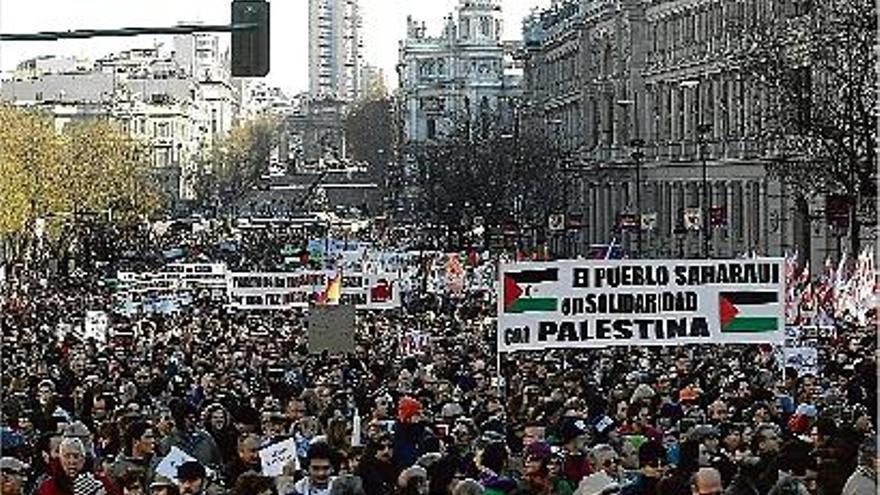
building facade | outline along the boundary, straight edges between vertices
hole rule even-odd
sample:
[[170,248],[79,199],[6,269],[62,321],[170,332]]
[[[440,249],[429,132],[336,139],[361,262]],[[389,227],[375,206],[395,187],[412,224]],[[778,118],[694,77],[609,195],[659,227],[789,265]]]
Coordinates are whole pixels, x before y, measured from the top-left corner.
[[511,70],[511,56],[502,40],[503,28],[500,2],[496,0],[460,0],[456,13],[445,18],[444,29],[440,36],[428,37],[424,24],[408,18],[407,37],[400,43],[398,67],[399,89],[398,97],[402,108],[405,141],[420,143],[439,138],[448,133],[459,119],[506,115],[519,95],[520,75]]
[[513,115],[521,96],[520,86],[522,73],[515,65],[513,54],[521,44],[503,41],[501,2],[497,0],[460,0],[455,12],[444,19],[443,32],[438,36],[428,36],[423,22],[407,18],[407,37],[400,41],[399,60],[397,67],[399,86],[395,96],[395,123],[399,130],[397,140],[400,153],[396,161],[401,169],[392,173],[402,193],[398,200],[400,207],[412,214],[419,194],[416,157],[423,146],[434,144],[451,134],[465,122],[479,122],[503,130],[514,125]]
[[315,99],[334,99],[350,102],[359,99],[361,88],[361,70],[363,63],[363,51],[361,33],[362,21],[359,10],[358,0],[309,0],[309,88],[310,96]]
[[40,107],[53,115],[58,129],[70,122],[95,117],[108,118],[116,122],[132,136],[149,143],[151,151],[150,161],[167,197],[174,203],[195,198],[195,182],[203,164],[201,159],[214,143],[231,129],[238,112],[238,96],[229,78],[228,59],[220,52],[216,35],[195,34],[175,37],[172,50],[164,53],[159,46],[122,51],[90,62],[76,59],[45,57],[22,62],[12,78],[0,83],[0,100],[20,106]]
[[[647,2],[635,0],[571,0],[557,2],[545,11],[533,14],[524,24],[524,93],[536,124],[543,123],[573,159],[564,169],[568,179],[569,215],[582,221],[566,233],[569,254],[585,253],[591,244],[619,243],[644,257],[734,257],[747,253],[777,256],[796,249],[804,238],[810,238],[812,262],[818,267],[827,255],[835,255],[840,238],[811,212],[825,207],[819,201],[809,206],[808,215],[796,215],[792,191],[768,170],[786,156],[783,144],[760,137],[772,99],[749,75],[726,63],[728,53],[743,44],[750,24],[772,16],[801,16],[805,12],[786,6],[786,1],[760,2],[736,0],[671,0]],[[708,253],[704,253],[704,227],[708,227]]]

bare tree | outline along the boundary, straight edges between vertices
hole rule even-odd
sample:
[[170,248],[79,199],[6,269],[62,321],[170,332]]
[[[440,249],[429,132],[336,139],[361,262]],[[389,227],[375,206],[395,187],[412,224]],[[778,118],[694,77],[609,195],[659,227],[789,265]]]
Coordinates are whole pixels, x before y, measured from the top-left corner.
[[[825,0],[809,2],[768,2],[751,14],[747,12],[727,27],[739,35],[739,43],[734,43],[726,61],[730,68],[741,73],[768,97],[753,113],[752,130],[765,142],[778,143],[781,152],[770,166],[770,172],[782,179],[795,195],[796,211],[806,214],[807,198],[817,195],[842,194],[850,198],[850,250],[859,251],[860,228],[866,218],[874,219],[876,214],[877,78],[877,20],[873,0]],[[810,242],[808,230],[803,241]]]
[[563,208],[561,164],[563,154],[541,135],[513,132],[505,133],[489,119],[470,119],[466,117],[455,120],[448,135],[417,147],[416,162],[419,171],[418,182],[421,193],[422,221],[449,227],[454,231],[478,216],[483,218],[486,225],[501,225],[507,223],[543,228],[551,211]]

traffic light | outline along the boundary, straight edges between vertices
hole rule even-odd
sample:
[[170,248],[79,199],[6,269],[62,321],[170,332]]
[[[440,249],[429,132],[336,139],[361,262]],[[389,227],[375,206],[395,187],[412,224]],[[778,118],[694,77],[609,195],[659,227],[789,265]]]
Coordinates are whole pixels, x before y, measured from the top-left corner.
[[269,40],[270,6],[265,0],[232,0],[232,26],[243,24],[256,24],[253,29],[235,29],[232,33],[232,75],[236,77],[261,77],[268,74],[270,63],[270,44]]

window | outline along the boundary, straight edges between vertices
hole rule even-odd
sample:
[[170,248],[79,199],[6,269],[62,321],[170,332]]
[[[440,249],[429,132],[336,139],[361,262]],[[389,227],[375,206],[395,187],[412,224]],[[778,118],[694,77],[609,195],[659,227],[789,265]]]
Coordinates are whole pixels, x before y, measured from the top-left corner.
[[464,40],[469,38],[470,30],[470,20],[466,18],[461,20],[461,36]]
[[482,17],[480,23],[481,35],[485,37],[489,37],[490,35],[490,19],[487,17]]

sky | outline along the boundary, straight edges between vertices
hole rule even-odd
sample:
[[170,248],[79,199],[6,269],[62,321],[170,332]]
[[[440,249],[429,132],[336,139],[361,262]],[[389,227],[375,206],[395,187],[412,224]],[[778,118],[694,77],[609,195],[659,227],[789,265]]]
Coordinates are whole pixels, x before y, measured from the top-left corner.
[[[76,29],[103,29],[127,27],[166,27],[182,22],[200,21],[207,24],[229,24],[231,0],[0,0],[0,33],[27,33]],[[364,62],[382,67],[391,86],[397,85],[394,70],[398,55],[398,41],[406,36],[406,15],[425,22],[429,35],[439,35],[444,15],[453,11],[459,0],[361,0],[361,9],[364,20]],[[308,0],[271,0],[270,71],[266,81],[291,95],[308,89]],[[32,41],[3,42],[0,46],[0,69],[4,74],[14,69],[20,61],[40,55],[73,55],[94,59],[116,51],[137,47],[149,47],[158,42],[170,47],[171,37],[140,36],[136,38],[98,38],[86,40]],[[546,8],[552,0],[502,0],[505,39],[520,39],[521,20],[533,7]],[[228,44],[229,34],[219,34],[224,43]]]

